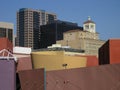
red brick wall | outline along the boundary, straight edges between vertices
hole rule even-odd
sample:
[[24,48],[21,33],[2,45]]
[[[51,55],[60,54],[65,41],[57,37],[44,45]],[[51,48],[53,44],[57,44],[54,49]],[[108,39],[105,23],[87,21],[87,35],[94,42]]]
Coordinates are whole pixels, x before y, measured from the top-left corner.
[[107,41],[99,50],[99,62],[100,66],[102,64],[109,64],[120,63],[120,39],[111,39]]
[[22,58],[18,58],[17,65],[17,73],[18,71],[27,70],[32,70],[32,66],[31,57],[24,57]]
[[120,63],[120,39],[116,39],[112,40],[111,38],[110,43],[110,62],[111,64],[116,63]]
[[93,55],[86,55],[80,56],[82,55],[77,55],[75,56],[86,57],[87,58],[86,67],[94,66],[98,66],[99,64],[98,65],[99,62],[97,57]]
[[0,38],[0,50],[5,49],[10,50],[8,51],[13,51],[13,44],[6,38]]
[[87,58],[87,66],[86,64],[87,67],[94,66],[98,66],[98,58],[95,56],[86,56]]

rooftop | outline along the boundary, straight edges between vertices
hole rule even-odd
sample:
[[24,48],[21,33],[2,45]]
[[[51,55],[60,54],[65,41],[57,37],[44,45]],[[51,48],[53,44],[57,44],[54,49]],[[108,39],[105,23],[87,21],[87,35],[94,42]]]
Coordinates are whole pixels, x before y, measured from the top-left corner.
[[61,48],[58,47],[54,48],[45,48],[41,49],[33,50],[34,52],[41,51],[62,51],[73,52],[84,53],[86,51],[84,50],[78,49],[66,48]]
[[86,20],[84,23],[84,24],[91,23],[96,23],[92,21],[89,15],[87,22]]

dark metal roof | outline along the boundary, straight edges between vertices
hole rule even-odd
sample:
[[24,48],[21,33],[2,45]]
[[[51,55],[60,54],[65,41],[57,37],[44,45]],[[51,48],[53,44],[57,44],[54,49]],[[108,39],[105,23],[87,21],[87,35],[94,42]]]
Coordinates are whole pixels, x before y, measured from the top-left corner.
[[115,64],[113,65],[105,65],[94,67],[85,68],[69,69],[61,70],[51,71],[47,71],[46,77],[47,83],[46,90],[120,90],[120,64]]
[[94,23],[92,20],[88,20],[84,22],[84,24],[89,23]]
[[[20,81],[21,85],[21,89],[24,90],[46,90],[44,84],[45,86],[45,81],[44,77],[45,79],[44,73],[44,69],[37,69],[33,70],[28,70],[20,71],[19,74]],[[6,90],[8,90],[7,88]]]

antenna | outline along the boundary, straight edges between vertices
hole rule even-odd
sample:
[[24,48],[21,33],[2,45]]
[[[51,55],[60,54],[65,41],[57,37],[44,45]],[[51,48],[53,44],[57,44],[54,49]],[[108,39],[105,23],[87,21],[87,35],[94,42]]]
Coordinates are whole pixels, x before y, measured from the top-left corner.
[[91,19],[91,17],[89,15],[88,18],[89,22]]

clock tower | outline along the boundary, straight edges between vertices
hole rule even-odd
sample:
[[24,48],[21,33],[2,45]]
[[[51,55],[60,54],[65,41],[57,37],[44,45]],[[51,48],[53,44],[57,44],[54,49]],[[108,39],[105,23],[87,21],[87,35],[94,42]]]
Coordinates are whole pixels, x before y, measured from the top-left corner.
[[89,16],[87,21],[84,22],[83,27],[84,31],[87,31],[92,33],[96,33],[96,24],[91,20],[90,16]]

